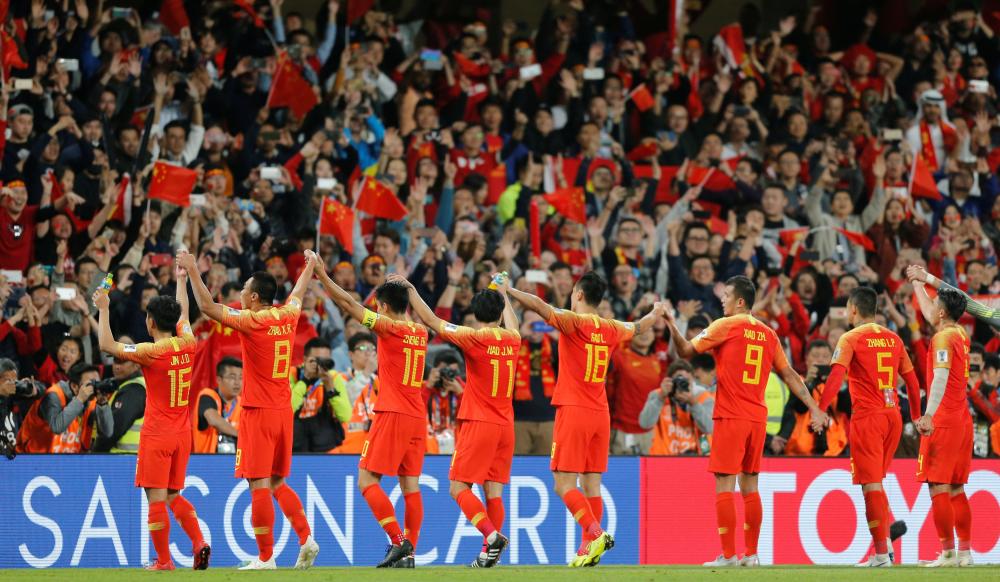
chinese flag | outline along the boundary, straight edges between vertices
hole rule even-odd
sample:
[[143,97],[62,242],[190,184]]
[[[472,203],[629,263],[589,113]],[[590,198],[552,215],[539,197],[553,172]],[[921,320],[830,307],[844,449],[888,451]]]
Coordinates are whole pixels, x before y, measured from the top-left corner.
[[301,119],[319,103],[311,85],[303,76],[299,67],[290,60],[286,54],[282,54],[279,58],[276,74],[273,79],[266,106],[270,108],[288,107],[297,118]]
[[797,241],[805,239],[808,235],[809,231],[809,227],[802,227],[800,228],[793,228],[780,230],[778,234],[783,246],[790,248]]
[[630,97],[639,111],[644,112],[652,108],[655,104],[654,97],[645,85],[646,84],[640,84],[631,93]]
[[261,28],[265,27],[263,21],[253,6],[251,0],[234,0],[234,4],[239,8],[243,10],[252,18],[254,26]]
[[346,9],[347,19],[347,25],[350,26],[360,18],[367,12],[372,9],[375,0],[348,0]]
[[867,251],[873,252],[875,249],[874,243],[869,237],[862,233],[850,231],[843,228],[834,227],[834,229],[848,239],[851,243],[862,246]]
[[583,188],[579,187],[570,187],[555,190],[551,193],[544,196],[545,201],[553,206],[558,212],[567,218],[582,224],[586,224],[586,208]]
[[365,177],[356,204],[356,208],[374,216],[395,221],[404,218],[408,213],[407,209],[391,189],[372,177]]
[[330,197],[324,197],[320,213],[318,232],[322,235],[333,235],[349,254],[353,254],[353,237],[354,213],[352,209]]
[[126,172],[119,183],[116,198],[115,206],[110,217],[111,220],[118,220],[127,226],[130,222],[132,205],[132,188],[130,184],[130,177]]
[[487,178],[487,184],[488,190],[486,204],[490,206],[497,204],[500,198],[507,187],[506,164],[499,164],[489,171]]
[[627,158],[631,161],[644,160],[655,156],[658,152],[658,145],[655,141],[649,140],[637,146],[627,153]]
[[0,39],[2,39],[2,64],[5,79],[9,79],[11,69],[22,69],[28,66],[21,55],[19,46],[15,38],[5,32],[0,31]]
[[153,174],[148,193],[148,198],[161,200],[179,206],[186,207],[190,206],[190,195],[197,180],[197,171],[157,161],[154,166]]
[[932,200],[941,200],[942,198],[932,174],[922,156],[918,154],[915,158],[911,172],[911,197],[917,197],[926,198]]
[[190,22],[182,0],[163,0],[160,10],[160,22],[170,30],[173,35],[178,35],[183,28],[190,27]]

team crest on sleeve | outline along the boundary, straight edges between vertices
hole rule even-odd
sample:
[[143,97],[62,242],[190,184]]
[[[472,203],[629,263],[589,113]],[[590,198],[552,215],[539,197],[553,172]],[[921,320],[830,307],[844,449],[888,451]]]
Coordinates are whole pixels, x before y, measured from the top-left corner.
[[133,344],[128,344],[123,346],[123,352],[129,353],[133,353],[137,352],[137,346]]
[[704,339],[707,335],[707,328],[703,329],[696,337],[691,341]]
[[443,327],[443,330],[448,332],[452,332],[453,333],[458,331],[458,326],[454,324],[450,323],[445,323]]
[[841,351],[839,345],[835,350],[832,357],[832,361],[837,361],[840,357],[840,355]]
[[240,315],[240,310],[230,307],[226,307],[227,313],[231,316],[236,317]]
[[185,323],[182,327],[181,329],[183,334],[193,334],[193,332],[190,323]]
[[949,351],[945,349],[940,349],[942,350],[937,350],[936,355],[936,359],[938,363],[947,363],[949,360]]
[[636,328],[635,323],[631,322],[624,322],[623,324],[624,328],[628,331],[634,332]]

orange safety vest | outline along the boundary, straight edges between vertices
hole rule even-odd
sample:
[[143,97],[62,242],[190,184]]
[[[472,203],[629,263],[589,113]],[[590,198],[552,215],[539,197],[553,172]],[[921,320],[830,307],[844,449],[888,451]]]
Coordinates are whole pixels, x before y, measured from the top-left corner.
[[1000,421],[996,421],[990,428],[990,434],[992,447],[994,454],[1000,455]]
[[[796,423],[786,445],[785,455],[814,456],[815,434],[810,430],[809,413],[796,413]],[[831,418],[832,422],[825,431],[827,442],[827,449],[823,456],[835,457],[840,455],[847,446],[846,415],[842,413],[834,413]],[[814,399],[821,399],[824,384],[820,384],[813,392]],[[836,397],[832,406],[836,408]]]
[[[689,411],[678,408],[676,417],[674,417],[674,406],[668,401],[664,405],[654,430],[653,440],[650,450],[650,455],[680,455],[693,453],[700,454],[699,444],[702,434],[693,419]],[[700,404],[713,395],[708,391],[704,391],[698,397],[697,402]]]
[[45,395],[34,403],[30,409],[18,434],[16,450],[22,453],[57,453],[74,454],[90,448],[93,430],[89,420],[96,407],[96,401],[92,399],[86,406],[82,415],[73,420],[63,433],[56,435],[51,430],[47,421],[41,417],[40,408],[49,393],[57,394],[63,409],[68,404],[61,385],[54,384],[46,390]]
[[[198,430],[198,416],[196,407],[196,414],[192,415],[193,423],[193,453],[216,453],[218,444],[218,430],[209,424],[204,431]],[[240,415],[242,408],[239,396],[227,411],[218,392],[210,388],[203,388],[199,393],[196,402],[203,396],[209,396],[214,400],[220,413],[238,431]]]
[[371,423],[374,418],[374,408],[378,391],[378,378],[374,377],[371,383],[365,387],[356,399],[353,406],[351,418],[343,425],[345,437],[341,444],[329,452],[333,454],[361,454]]
[[319,379],[310,386],[303,398],[302,406],[298,410],[296,417],[302,419],[310,418],[316,416],[323,408],[326,394],[322,379]]

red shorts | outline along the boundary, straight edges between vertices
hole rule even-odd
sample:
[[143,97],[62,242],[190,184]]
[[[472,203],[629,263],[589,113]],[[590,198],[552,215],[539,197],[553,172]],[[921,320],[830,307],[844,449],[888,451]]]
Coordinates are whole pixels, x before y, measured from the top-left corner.
[[293,439],[293,413],[290,407],[284,410],[256,408],[244,408],[241,412],[235,463],[235,474],[237,478],[257,479],[275,476],[287,477],[290,473]]
[[964,425],[951,427],[936,427],[930,437],[922,437],[918,460],[917,481],[941,484],[967,484],[969,475],[973,448],[973,425],[969,423]]
[[359,468],[381,475],[396,476],[420,476],[427,442],[427,419],[392,412],[384,411],[376,414],[362,449]]
[[551,457],[550,470],[555,471],[573,473],[605,473],[607,469],[610,440],[610,418],[608,410],[599,410],[576,406],[559,406],[556,411]]
[[514,449],[514,428],[512,423],[502,425],[483,421],[467,420],[462,422],[458,432],[455,452],[452,457],[449,479],[453,481],[482,484],[486,481],[509,483]]
[[192,448],[192,434],[190,430],[170,435],[154,435],[142,434],[136,459],[136,474],[135,483],[137,487],[157,489],[182,490],[185,484],[186,469]]
[[712,441],[708,471],[719,474],[733,475],[741,473],[754,474],[759,473],[766,435],[766,423],[736,418],[714,419]]
[[901,416],[897,409],[893,408],[857,419],[853,419],[850,426],[851,469],[854,484],[880,483],[885,477],[901,437],[902,425]]

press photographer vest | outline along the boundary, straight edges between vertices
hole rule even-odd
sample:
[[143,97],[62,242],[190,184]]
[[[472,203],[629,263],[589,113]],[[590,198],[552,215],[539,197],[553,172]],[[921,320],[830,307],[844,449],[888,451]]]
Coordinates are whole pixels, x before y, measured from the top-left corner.
[[196,400],[195,414],[192,415],[193,423],[193,453],[216,453],[218,445],[218,430],[209,424],[204,431],[198,430],[199,415],[197,413],[200,400],[202,396],[207,396],[213,399],[221,416],[231,424],[235,429],[239,430],[239,422],[242,409],[239,396],[227,409],[223,403],[221,397],[215,389],[205,388],[200,391]]
[[[144,417],[140,417],[134,421],[132,425],[122,436],[109,452],[114,453],[137,454],[140,442],[140,435],[143,424]],[[145,393],[146,388],[145,377],[140,374],[122,383],[109,400],[109,404],[113,407],[115,399],[120,393],[123,388],[130,385],[140,385]]]
[[91,399],[85,407],[83,414],[74,419],[64,432],[57,435],[52,432],[47,421],[40,415],[40,409],[48,394],[56,394],[63,409],[67,404],[67,398],[61,385],[55,384],[47,389],[44,396],[32,405],[18,434],[16,449],[18,453],[57,453],[74,454],[90,448],[93,430],[90,421],[91,415],[96,408],[96,400]]

